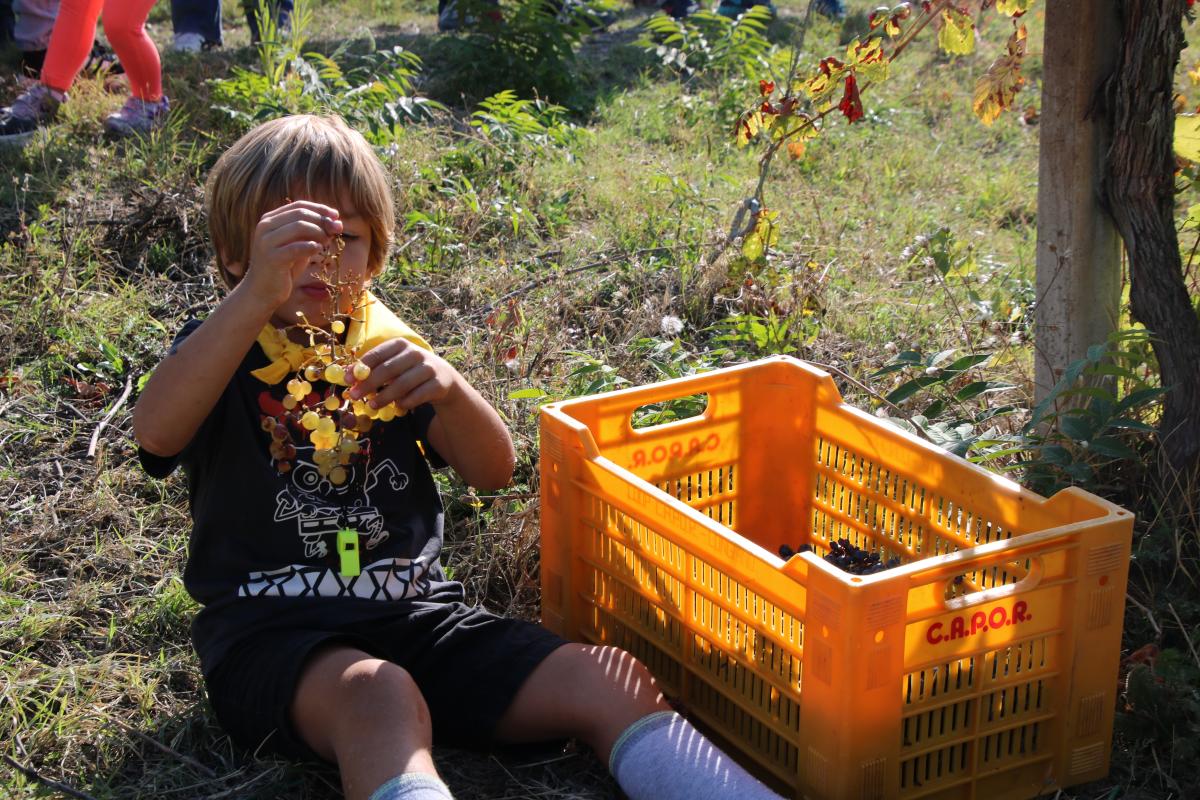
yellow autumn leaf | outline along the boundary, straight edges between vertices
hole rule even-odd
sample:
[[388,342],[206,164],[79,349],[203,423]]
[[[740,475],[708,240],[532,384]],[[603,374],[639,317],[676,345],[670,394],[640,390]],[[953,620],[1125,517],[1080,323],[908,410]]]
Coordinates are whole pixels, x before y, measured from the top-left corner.
[[847,62],[854,65],[869,63],[883,59],[882,44],[880,37],[872,37],[863,42],[856,40],[849,44],[846,51]]
[[975,30],[972,18],[968,14],[952,8],[943,10],[941,15],[943,23],[938,35],[938,43],[940,48],[947,53],[959,55],[967,55],[975,50]]
[[767,248],[777,244],[779,237],[779,230],[775,223],[779,216],[780,212],[763,209],[757,216],[754,229],[747,234],[743,242],[742,252],[744,257],[749,261],[756,261],[763,257]]
[[1179,157],[1194,162],[1200,162],[1200,115],[1192,114],[1181,114],[1176,116],[1174,139],[1174,150]]
[[996,7],[997,12],[1010,17],[1027,12],[1032,4],[1032,0],[997,0]]
[[878,37],[873,37],[864,42],[854,41],[848,47],[846,52],[847,62],[854,67],[857,79],[861,83],[882,81],[887,79],[890,65],[890,61],[882,51],[882,39]]
[[977,81],[973,101],[973,110],[977,117],[986,125],[992,124],[1002,111],[1010,107],[1016,94],[1025,85],[1025,80],[1021,73],[1021,66],[1025,54],[1026,36],[1025,25],[1020,25],[1008,41],[1006,54],[996,59],[985,74]]
[[735,133],[736,135],[736,145],[739,147],[746,147],[762,128],[762,113],[758,111],[744,113],[738,120]]

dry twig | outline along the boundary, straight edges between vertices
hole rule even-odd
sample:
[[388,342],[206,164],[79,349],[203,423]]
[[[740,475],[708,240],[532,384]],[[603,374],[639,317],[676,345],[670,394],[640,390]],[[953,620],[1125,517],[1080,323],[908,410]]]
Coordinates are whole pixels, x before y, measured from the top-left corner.
[[89,458],[94,458],[98,445],[100,434],[109,424],[119,410],[124,404],[130,395],[132,390],[132,375],[126,377],[125,385],[122,393],[118,399],[113,405],[94,431],[91,437],[87,454]]

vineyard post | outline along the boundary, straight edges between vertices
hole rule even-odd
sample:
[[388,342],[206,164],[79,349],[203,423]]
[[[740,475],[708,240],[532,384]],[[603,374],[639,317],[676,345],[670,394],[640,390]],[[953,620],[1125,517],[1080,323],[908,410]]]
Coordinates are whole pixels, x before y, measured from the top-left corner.
[[1105,156],[1111,141],[1111,121],[1099,101],[1102,83],[1112,72],[1120,43],[1116,4],[1091,0],[1054,0],[1045,4],[1045,21],[1037,210],[1035,344],[1035,375],[1036,403],[1045,398],[1071,362],[1085,357],[1089,346],[1103,342],[1118,328],[1121,290],[1120,242],[1115,224],[1102,205],[1101,181]]

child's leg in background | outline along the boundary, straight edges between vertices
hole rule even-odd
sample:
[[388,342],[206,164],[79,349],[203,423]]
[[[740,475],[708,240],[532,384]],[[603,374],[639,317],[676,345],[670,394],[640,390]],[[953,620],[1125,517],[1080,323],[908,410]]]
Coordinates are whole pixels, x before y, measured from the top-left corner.
[[41,76],[42,83],[57,91],[65,93],[69,90],[76,76],[85,63],[93,45],[96,26],[103,0],[61,0],[59,11],[51,36]]
[[[154,44],[145,32],[144,23],[156,0],[103,0],[103,20],[105,32],[126,71],[129,79],[133,96],[148,102],[156,102],[162,98],[162,81],[159,54]],[[63,7],[65,13],[67,2],[64,0]]]

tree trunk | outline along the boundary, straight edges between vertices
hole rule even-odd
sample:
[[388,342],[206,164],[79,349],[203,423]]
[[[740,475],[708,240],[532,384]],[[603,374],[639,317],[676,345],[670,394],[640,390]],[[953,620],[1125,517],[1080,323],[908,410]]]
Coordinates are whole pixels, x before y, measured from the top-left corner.
[[1107,86],[1106,99],[1114,136],[1105,163],[1104,196],[1129,255],[1132,316],[1151,330],[1153,348],[1161,370],[1162,385],[1168,387],[1159,436],[1170,464],[1186,475],[1200,470],[1200,320],[1191,305],[1184,280],[1174,219],[1174,73],[1184,41],[1182,23],[1186,0],[1124,0],[1120,5],[1122,32],[1116,70]]

